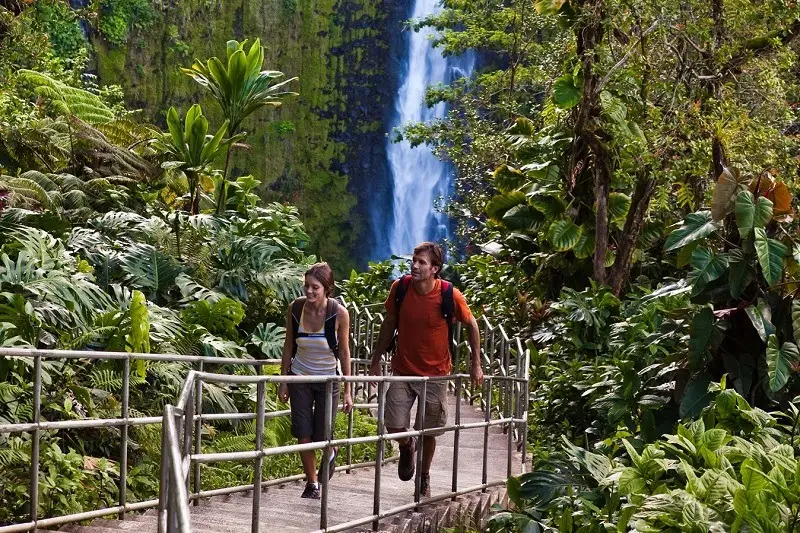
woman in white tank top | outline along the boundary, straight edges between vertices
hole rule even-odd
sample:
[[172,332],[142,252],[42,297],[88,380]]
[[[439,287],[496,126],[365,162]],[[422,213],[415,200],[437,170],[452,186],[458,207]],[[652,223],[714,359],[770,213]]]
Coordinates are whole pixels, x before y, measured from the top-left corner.
[[[349,315],[346,309],[331,298],[334,288],[333,272],[326,263],[318,263],[311,266],[305,274],[304,290],[305,297],[294,301],[289,307],[286,326],[286,335],[283,351],[281,374],[303,376],[336,375],[340,364],[342,375],[350,375],[349,330]],[[300,444],[328,440],[324,434],[325,418],[326,384],[322,383],[294,383],[279,385],[278,396],[283,401],[291,400],[292,434]],[[317,472],[315,451],[300,452],[307,483],[301,497],[318,499],[320,495],[319,477],[323,467]],[[342,410],[348,413],[352,408],[352,400],[349,383],[345,383]],[[331,429],[338,409],[339,388],[336,382],[333,389]],[[329,477],[333,474],[338,449],[334,449],[328,458],[329,464]]]

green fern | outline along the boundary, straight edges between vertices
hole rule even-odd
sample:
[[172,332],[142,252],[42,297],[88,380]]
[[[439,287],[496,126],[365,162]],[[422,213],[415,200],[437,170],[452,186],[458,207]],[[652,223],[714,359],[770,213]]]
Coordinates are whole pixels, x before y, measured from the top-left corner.
[[19,80],[33,85],[36,93],[50,102],[55,112],[60,115],[72,115],[90,124],[98,124],[111,121],[115,118],[113,113],[98,96],[83,89],[72,87],[43,73],[25,69],[20,69],[17,74]]
[[[96,368],[89,373],[89,380],[93,388],[112,393],[117,393],[121,391],[123,387],[123,377],[122,373],[108,368]],[[131,373],[129,377],[129,383],[131,387],[142,385],[146,383],[146,379],[135,373]]]

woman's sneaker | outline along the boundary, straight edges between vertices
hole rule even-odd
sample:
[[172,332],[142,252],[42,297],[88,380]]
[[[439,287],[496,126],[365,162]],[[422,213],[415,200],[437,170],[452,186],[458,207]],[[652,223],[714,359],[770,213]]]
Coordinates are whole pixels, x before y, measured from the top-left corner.
[[300,498],[316,499],[320,499],[321,496],[320,492],[320,488],[318,483],[310,482],[307,483],[303,492]]
[[[336,458],[338,454],[338,448],[334,448],[329,456],[329,463],[328,478],[329,480],[333,477],[335,469],[335,464]],[[318,472],[318,479],[322,479],[323,473],[323,465],[322,460]]]
[[414,437],[410,437],[405,446],[400,446],[400,456],[398,468],[398,475],[401,481],[408,481],[414,477],[415,469],[415,460],[416,442]]

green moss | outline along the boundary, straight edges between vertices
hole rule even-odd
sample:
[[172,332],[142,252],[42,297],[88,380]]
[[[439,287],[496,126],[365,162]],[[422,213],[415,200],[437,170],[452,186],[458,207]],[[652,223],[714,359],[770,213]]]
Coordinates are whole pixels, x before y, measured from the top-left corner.
[[127,55],[125,49],[112,47],[98,41],[95,45],[96,63],[98,71],[98,76],[103,84],[120,84],[126,87],[126,63]]
[[[301,95],[285,103],[281,108],[258,111],[243,124],[250,150],[237,150],[232,159],[234,175],[252,174],[262,182],[258,193],[265,199],[296,203],[313,240],[312,250],[324,258],[349,267],[347,258],[361,224],[353,218],[354,198],[347,190],[347,177],[331,170],[343,160],[347,148],[334,140],[334,135],[342,133],[349,126],[337,117],[351,105],[343,89],[343,80],[362,69],[371,76],[380,75],[373,65],[366,65],[365,47],[381,45],[369,36],[378,34],[375,30],[362,28],[346,29],[336,22],[343,0],[192,0],[173,4],[144,32],[132,32],[128,42],[136,44],[120,50],[124,58],[100,45],[96,60],[101,81],[121,83],[125,88],[129,106],[142,109],[146,118],[162,126],[165,111],[172,105],[185,111],[194,102],[200,103],[213,128],[223,121],[218,107],[209,94],[180,72],[179,67],[189,65],[193,58],[205,59],[225,55],[225,42],[239,32],[249,39],[260,37],[265,49],[265,68],[283,71],[288,76],[299,76],[299,82],[292,88]],[[360,7],[353,16],[355,20],[378,19],[385,16],[373,0],[356,0]],[[358,43],[359,51],[337,56],[330,51],[349,43]],[[381,125],[367,122],[349,127],[361,131],[379,131]]]

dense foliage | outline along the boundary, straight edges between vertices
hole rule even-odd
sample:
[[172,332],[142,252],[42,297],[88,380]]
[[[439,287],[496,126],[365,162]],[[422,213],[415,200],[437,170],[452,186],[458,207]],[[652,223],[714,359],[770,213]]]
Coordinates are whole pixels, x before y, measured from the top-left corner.
[[[235,116],[211,128],[199,105],[169,112],[167,133],[139,121],[119,103],[119,87],[98,87],[83,73],[86,58],[66,62],[57,55],[70,45],[48,10],[65,8],[56,2],[13,13],[0,7],[0,201],[0,347],[14,347],[172,353],[247,359],[280,357],[287,304],[300,292],[303,269],[316,259],[304,251],[309,239],[293,205],[260,202],[253,190],[260,182],[250,175],[231,180],[218,165],[219,158],[246,135],[228,129]],[[118,504],[120,428],[44,432],[41,437],[39,517],[56,516]],[[43,421],[121,417],[122,361],[44,360],[41,417]],[[32,436],[24,433],[0,434],[0,523],[27,521]],[[136,361],[130,373],[130,413],[135,416],[160,416],[166,403],[175,401],[190,366],[182,363]],[[157,497],[161,441],[160,426],[131,427],[129,445],[128,502]],[[31,422],[34,378],[31,358],[0,357],[0,424]],[[253,449],[255,423],[220,422],[204,425],[204,448],[218,452]],[[252,412],[255,408],[254,388],[204,385],[204,412]],[[252,468],[242,464],[204,465],[203,489],[252,482]],[[248,48],[248,69],[238,69],[245,42],[229,51],[228,85],[262,70],[259,41]],[[243,82],[256,90],[245,114],[282,99],[271,80],[282,74],[268,71],[266,79]],[[300,471],[299,458],[286,456],[265,460],[264,476],[268,479]],[[291,438],[287,419],[269,421],[264,438],[268,445],[286,444]],[[355,421],[356,434],[374,434],[374,420],[359,413]],[[205,369],[229,372],[253,372],[252,367],[207,365]],[[372,449],[357,445],[355,455],[365,461]],[[122,2],[103,2],[103,9],[119,9]],[[271,394],[268,409],[277,409]]]
[[[800,356],[800,245],[795,217],[798,167],[797,114],[799,7],[793,2],[570,0],[444,0],[442,11],[412,25],[437,27],[436,43],[447,55],[477,49],[484,67],[475,77],[428,90],[428,104],[445,101],[450,113],[441,121],[410,126],[402,133],[415,143],[428,143],[456,169],[456,197],[446,208],[456,221],[465,256],[452,260],[446,277],[459,282],[475,314],[484,314],[526,340],[531,376],[529,415],[533,472],[507,482],[513,508],[497,514],[490,528],[530,532],[681,531],[800,531],[798,411]],[[166,133],[136,121],[120,103],[118,87],[98,87],[84,73],[86,55],[62,60],[58,51],[78,46],[72,16],[55,3],[14,14],[0,10],[0,121],[0,196],[9,202],[0,219],[0,345],[200,353],[239,358],[277,355],[282,311],[296,289],[308,239],[293,207],[259,202],[255,176],[231,177],[230,166],[243,137],[239,125],[245,115],[288,99],[278,72],[261,72],[261,44],[228,43],[226,60],[197,61],[184,71],[211,93],[225,120],[213,125],[199,106],[168,111]],[[42,513],[62,513],[114,502],[116,433],[98,429],[98,438],[86,441],[68,432],[45,435],[42,456],[48,469]],[[119,416],[120,367],[84,363],[67,371],[56,363],[47,365],[46,417]],[[154,414],[174,396],[186,368],[156,363],[136,367],[132,382],[135,410]],[[30,366],[11,358],[0,363],[0,421],[30,420]],[[0,498],[15,503],[25,501],[26,437],[2,437]],[[341,282],[344,299],[362,305],[383,301],[397,266],[386,260]],[[139,499],[154,494],[158,433],[138,428],[129,489]],[[251,445],[252,426],[209,428],[208,449],[235,450]],[[211,388],[204,409],[252,409],[251,390]],[[222,464],[203,477],[209,485],[246,481],[246,469]],[[101,2],[120,19],[140,2]],[[277,443],[286,437],[286,426],[275,422],[268,433]],[[10,505],[2,521],[24,515],[24,505]],[[69,498],[77,484],[93,488],[78,501]],[[294,124],[278,123],[274,131],[291,132]]]
[[456,199],[446,209],[459,222],[459,236],[468,253],[457,269],[472,307],[526,336],[531,363],[530,425],[534,472],[508,484],[516,510],[499,515],[492,526],[498,530],[541,531],[797,531],[797,403],[800,384],[800,308],[796,303],[798,265],[795,208],[798,145],[796,125],[798,6],[781,1],[756,4],[724,1],[646,2],[607,0],[513,0],[501,3],[445,0],[443,11],[413,24],[439,29],[436,43],[446,55],[474,49],[483,53],[484,67],[475,77],[428,90],[428,104],[446,101],[451,111],[442,121],[410,126],[403,134],[416,143],[426,143],[456,167]]

